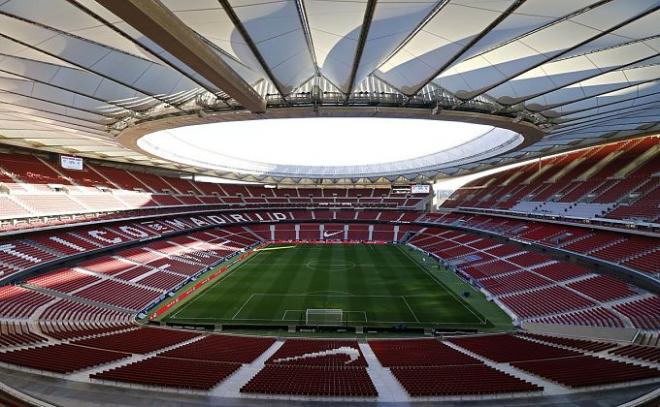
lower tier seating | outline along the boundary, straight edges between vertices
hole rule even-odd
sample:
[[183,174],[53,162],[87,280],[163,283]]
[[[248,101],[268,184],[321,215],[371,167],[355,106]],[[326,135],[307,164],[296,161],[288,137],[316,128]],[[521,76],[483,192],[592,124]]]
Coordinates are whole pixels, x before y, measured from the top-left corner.
[[594,352],[598,352],[616,347],[613,343],[600,342],[591,340],[570,338],[545,335],[526,333],[518,335],[524,338],[530,338],[545,342],[580,350]]
[[[268,364],[318,366],[345,366],[356,367],[354,366],[366,367],[367,363],[356,341],[328,340],[307,340],[289,339],[271,356],[266,363]],[[347,350],[344,352],[333,352],[338,349]]]
[[[158,298],[161,294],[161,292],[144,288],[121,283],[114,281],[106,280],[101,282],[76,293],[76,296],[106,304],[113,305],[136,311],[141,309]],[[121,296],[116,295],[121,292]]]
[[415,397],[424,396],[442,396],[475,395],[539,391],[543,388],[482,364],[474,364],[474,365],[410,367],[396,367],[391,369],[393,374],[411,396]]
[[636,326],[646,329],[660,329],[660,297],[654,296],[626,303],[615,305],[614,308],[631,319]]
[[567,386],[574,388],[623,382],[660,377],[660,370],[646,367],[588,356],[571,357],[545,360],[534,360],[512,363],[513,366]]
[[276,340],[272,338],[246,337],[242,336],[220,335],[211,335],[199,340],[166,352],[159,355],[166,357],[210,361],[232,363],[251,363],[271,346]]
[[10,347],[28,345],[39,343],[48,340],[45,337],[35,333],[26,324],[0,321],[0,346],[5,347]]
[[98,281],[98,277],[82,273],[75,270],[76,269],[65,269],[54,271],[47,274],[38,276],[27,281],[28,284],[50,289],[66,293],[69,293]]
[[118,332],[122,330],[136,329],[135,325],[128,323],[105,324],[99,323],[91,323],[79,322],[75,321],[71,321],[39,322],[40,328],[44,334],[59,340],[69,340]]
[[614,350],[611,353],[615,355],[622,356],[629,358],[657,363],[660,363],[660,347],[633,345],[628,345]]
[[568,325],[589,326],[619,328],[625,327],[621,319],[609,309],[602,307],[595,307],[589,309],[572,312],[559,315],[531,319],[532,322],[538,322],[551,324]]
[[36,348],[31,348],[4,353],[0,353],[0,362],[21,366],[34,369],[64,374],[69,373],[118,360],[128,356],[128,354],[67,344],[60,344]]
[[21,287],[15,286],[5,286],[0,288],[0,317],[11,318],[27,318],[39,307],[54,299],[47,295]]
[[151,328],[145,328],[137,330],[111,335],[76,341],[75,344],[87,347],[130,353],[147,353],[195,338],[199,334],[192,332],[166,330]]
[[197,390],[208,390],[235,372],[242,365],[238,364],[211,362],[198,360],[191,360],[160,357],[153,357],[148,359],[91,375],[91,379],[115,381],[145,385]]
[[520,294],[515,294],[500,298],[503,303],[521,317],[525,318],[585,308],[596,305],[596,304],[563,287],[557,286]]
[[510,335],[488,335],[486,336],[459,338],[452,339],[449,341],[455,344],[470,351],[497,362],[506,362],[569,357],[578,356],[579,353],[533,342]]
[[361,367],[319,366],[267,365],[240,390],[244,393],[281,394],[308,396],[361,397],[377,397],[377,392],[365,368]]
[[369,345],[381,363],[385,367],[418,366],[428,366],[459,365],[481,363],[476,359],[471,357],[433,339],[412,339],[410,340],[375,340],[369,341]]

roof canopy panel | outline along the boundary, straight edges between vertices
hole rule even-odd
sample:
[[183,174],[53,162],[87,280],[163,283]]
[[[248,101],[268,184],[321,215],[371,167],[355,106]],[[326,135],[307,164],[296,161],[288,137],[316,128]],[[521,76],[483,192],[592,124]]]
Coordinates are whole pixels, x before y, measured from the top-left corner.
[[530,126],[537,135],[512,151],[473,156],[474,160],[448,160],[446,165],[418,165],[415,171],[397,165],[370,176],[362,167],[334,172],[288,168],[289,175],[242,173],[239,168],[212,171],[190,164],[189,170],[239,179],[317,183],[417,180],[461,174],[602,142],[657,131],[660,101],[660,0],[214,0],[121,0],[0,0],[0,143],[125,162],[173,168],[175,164],[120,142],[126,133],[163,122],[175,126],[252,118],[341,116],[438,118],[448,116],[469,122],[487,122],[505,126]]

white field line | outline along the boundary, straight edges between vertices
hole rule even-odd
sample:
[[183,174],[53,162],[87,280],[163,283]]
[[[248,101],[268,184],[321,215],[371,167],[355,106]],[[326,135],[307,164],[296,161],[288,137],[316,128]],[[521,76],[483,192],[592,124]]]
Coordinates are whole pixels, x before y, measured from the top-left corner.
[[410,258],[417,267],[417,268],[421,270],[435,282],[439,286],[449,293],[459,303],[479,320],[483,324],[485,325],[487,321],[486,318],[481,316],[477,314],[468,306],[448,287],[446,287],[439,282],[436,277],[431,274],[427,269],[423,267],[408,253],[402,249],[400,249],[406,256]]
[[405,297],[406,296],[401,296],[401,297],[406,305],[408,309],[412,315],[418,323],[420,322],[418,318],[414,312],[410,305],[407,301]]
[[208,290],[212,288],[217,284],[225,280],[230,277],[238,271],[244,265],[259,255],[259,253],[255,253],[242,263],[236,265],[236,267],[231,270],[226,273],[228,273],[206,287],[201,289],[195,294],[187,301],[182,304],[169,318],[176,319],[178,314],[204,295]]
[[232,320],[235,320],[236,317],[243,309],[252,299],[256,294],[251,294],[249,298],[248,298],[234,315],[233,314]]

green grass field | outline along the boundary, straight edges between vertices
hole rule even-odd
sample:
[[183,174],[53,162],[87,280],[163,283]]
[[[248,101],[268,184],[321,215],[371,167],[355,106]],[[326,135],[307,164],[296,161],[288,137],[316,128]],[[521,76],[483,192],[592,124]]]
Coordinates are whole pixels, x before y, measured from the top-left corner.
[[[489,319],[465,301],[407,251],[399,246],[387,245],[274,245],[263,249],[227,273],[224,277],[163,316],[162,320],[179,323],[277,325],[305,324],[305,310],[312,308],[342,309],[344,324],[352,326],[388,326],[403,324],[412,327],[483,328],[493,327]],[[455,279],[451,273],[442,271]]]

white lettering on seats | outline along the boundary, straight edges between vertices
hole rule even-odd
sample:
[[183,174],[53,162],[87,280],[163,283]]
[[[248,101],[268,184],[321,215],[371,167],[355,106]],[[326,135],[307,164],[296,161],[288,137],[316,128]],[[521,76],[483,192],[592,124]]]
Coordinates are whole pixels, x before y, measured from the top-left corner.
[[242,216],[244,215],[238,214],[231,214],[230,217],[236,222],[247,222],[247,220]]
[[129,235],[134,237],[141,238],[149,237],[149,234],[144,231],[132,226],[119,226],[119,230]]
[[195,225],[200,226],[207,226],[208,224],[206,221],[192,217],[189,218]]
[[112,244],[117,244],[122,242],[123,240],[119,237],[118,236],[112,239],[109,239],[103,236],[107,234],[107,232],[102,230],[91,230],[86,233],[95,239]]
[[29,261],[33,263],[39,263],[43,261],[38,258],[25,254],[15,250],[16,246],[12,244],[5,244],[0,246],[0,252],[17,257],[21,259]]
[[50,240],[68,247],[80,252],[82,252],[86,251],[86,249],[71,242],[67,241],[66,240],[56,236],[52,236],[48,238]]
[[226,223],[226,220],[216,215],[211,215],[207,216],[208,219],[217,224],[222,224]]
[[273,212],[272,215],[274,220],[286,220],[287,218],[287,216],[283,213],[277,212]]
[[165,223],[175,228],[180,229],[189,229],[190,227],[189,225],[178,219],[171,219],[169,220],[164,220]]

